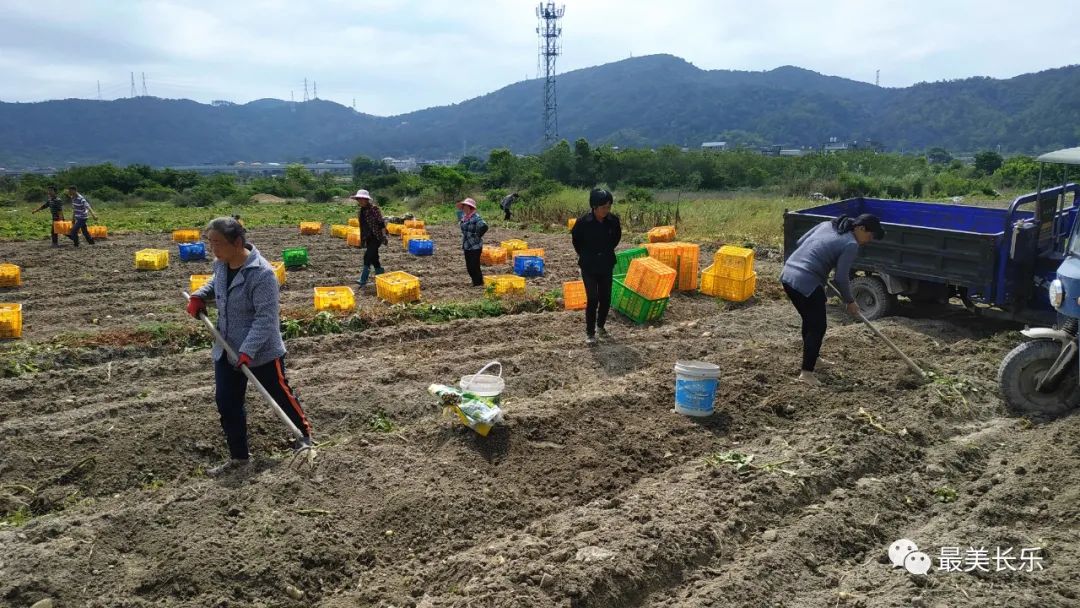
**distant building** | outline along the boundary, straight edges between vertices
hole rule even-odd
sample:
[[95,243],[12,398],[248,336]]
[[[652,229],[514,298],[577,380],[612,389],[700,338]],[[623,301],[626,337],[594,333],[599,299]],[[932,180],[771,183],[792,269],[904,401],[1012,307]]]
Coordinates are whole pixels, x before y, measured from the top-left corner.
[[701,149],[705,151],[723,151],[727,149],[727,142],[716,141],[712,142],[705,142],[701,144]]
[[384,163],[391,166],[398,172],[412,172],[418,170],[418,165],[415,159],[410,158],[406,159],[396,159],[392,157],[386,157],[380,160]]
[[799,157],[805,155],[809,153],[809,151],[803,149],[797,148],[784,148],[779,150],[778,156],[785,157]]

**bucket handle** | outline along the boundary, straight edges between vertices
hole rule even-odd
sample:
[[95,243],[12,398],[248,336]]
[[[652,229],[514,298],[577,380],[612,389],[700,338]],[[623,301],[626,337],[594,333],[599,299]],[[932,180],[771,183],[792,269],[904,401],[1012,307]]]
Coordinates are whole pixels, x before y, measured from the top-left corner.
[[500,362],[496,361],[492,361],[483,367],[475,374],[471,376],[469,381],[465,386],[464,390],[468,390],[472,385],[476,377],[480,375],[489,368],[496,365],[499,367],[498,375],[501,379],[502,373],[502,366]]

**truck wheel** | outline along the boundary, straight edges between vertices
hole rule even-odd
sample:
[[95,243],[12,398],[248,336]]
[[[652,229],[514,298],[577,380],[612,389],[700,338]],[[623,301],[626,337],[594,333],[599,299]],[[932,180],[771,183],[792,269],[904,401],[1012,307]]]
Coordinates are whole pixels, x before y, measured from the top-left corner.
[[1036,391],[1035,387],[1045,372],[1053,365],[1061,350],[1061,344],[1054,340],[1043,339],[1021,343],[1004,357],[997,377],[1007,408],[1016,415],[1033,415],[1037,417],[1056,417],[1080,406],[1080,387],[1078,381],[1077,365],[1073,363],[1069,366],[1055,391],[1046,393]]
[[897,303],[897,299],[894,294],[890,294],[884,283],[880,278],[871,276],[860,276],[853,279],[850,284],[853,297],[861,310],[864,317],[869,320],[873,320],[890,315],[893,311]]

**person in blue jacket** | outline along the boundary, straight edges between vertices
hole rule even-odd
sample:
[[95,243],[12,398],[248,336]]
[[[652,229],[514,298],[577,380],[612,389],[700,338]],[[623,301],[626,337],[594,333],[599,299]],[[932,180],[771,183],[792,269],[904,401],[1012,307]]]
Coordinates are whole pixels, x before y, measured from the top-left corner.
[[852,265],[860,247],[875,239],[883,238],[885,233],[878,218],[871,214],[863,214],[853,219],[844,215],[817,225],[799,239],[795,250],[785,261],[780,277],[783,289],[802,318],[803,357],[799,381],[814,385],[820,384],[814,372],[826,330],[826,294],[824,289],[830,271],[834,271],[835,283],[850,315],[859,316],[859,308],[852,295],[849,282]]
[[238,362],[230,362],[224,349],[216,342],[211,353],[215,364],[215,399],[231,460],[206,471],[213,476],[249,464],[245,403],[247,378],[239,368],[245,364],[304,436],[292,446],[298,450],[312,445],[310,424],[286,377],[284,358],[286,351],[280,330],[279,286],[272,266],[246,238],[246,229],[233,217],[221,217],[211,221],[206,228],[206,238],[216,258],[212,279],[190,297],[186,312],[196,318],[206,312],[207,300],[214,299],[218,313],[217,330],[238,355]]

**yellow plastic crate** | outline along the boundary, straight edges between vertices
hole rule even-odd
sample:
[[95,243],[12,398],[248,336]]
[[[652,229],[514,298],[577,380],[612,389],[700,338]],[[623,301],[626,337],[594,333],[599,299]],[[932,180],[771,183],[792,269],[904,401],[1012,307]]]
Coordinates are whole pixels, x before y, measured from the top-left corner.
[[107,227],[103,225],[93,225],[88,227],[88,232],[93,239],[98,240],[108,239]]
[[527,249],[521,249],[510,252],[511,256],[511,262],[515,258],[521,255],[528,256],[532,256],[537,257],[544,258],[544,254],[545,250],[541,248],[531,248]]
[[404,228],[404,224],[396,223],[387,223],[386,226],[387,230],[390,235],[400,236]]
[[359,227],[359,218],[357,217],[350,217],[348,220],[348,226],[351,227]]
[[511,253],[514,251],[528,248],[527,242],[517,239],[511,239],[500,243],[503,249]]
[[630,263],[628,273],[624,280],[624,286],[648,300],[655,300],[669,297],[677,278],[677,272],[663,263],[651,257],[634,258]]
[[753,296],[756,288],[756,273],[752,273],[747,279],[733,279],[721,276],[715,272],[713,265],[702,271],[700,291],[705,294],[735,302],[742,302]]
[[278,282],[280,286],[285,284],[286,280],[286,270],[283,262],[279,261],[272,261],[270,263],[273,269]]
[[676,281],[675,288],[680,291],[692,291],[697,289],[698,285],[700,250],[700,246],[694,243],[676,242],[678,249],[678,265],[677,270],[678,276]]
[[425,227],[425,222],[422,220],[411,219],[413,220],[405,220],[404,225],[405,228],[424,229]]
[[58,234],[69,234],[72,228],[73,224],[71,221],[64,220],[52,221],[53,233]]
[[335,238],[339,238],[346,239],[347,237],[349,226],[347,225],[333,224],[330,231],[331,237]]
[[507,263],[508,257],[508,253],[506,249],[500,246],[489,246],[485,245],[482,249],[481,256],[481,264],[489,266],[503,264]]
[[321,234],[322,228],[322,222],[305,222],[301,221],[299,227],[301,235],[316,235]]
[[563,292],[564,306],[565,310],[585,310],[587,302],[587,296],[583,280],[563,282]]
[[651,243],[644,245],[649,253],[649,257],[656,259],[674,270],[678,270],[678,263],[679,247],[677,244],[664,242],[665,243]]
[[567,224],[568,230],[572,230],[576,224],[577,218],[570,218],[567,220]]
[[485,288],[494,284],[494,294],[499,296],[516,294],[521,295],[525,295],[526,278],[515,275],[491,275],[484,277]]
[[189,292],[193,293],[200,288],[211,281],[213,275],[207,274],[194,274],[189,276]]
[[750,277],[754,272],[754,250],[747,248],[725,245],[720,248],[714,255],[714,262],[712,267],[718,276],[740,280]]
[[139,270],[161,270],[169,266],[169,250],[146,249],[136,252],[135,261],[135,267]]
[[19,303],[0,303],[0,339],[6,339],[21,338],[22,330],[22,305]]
[[176,243],[191,243],[200,241],[200,231],[196,229],[179,229],[172,232],[172,240]]
[[420,299],[420,283],[417,277],[401,271],[395,271],[375,276],[377,297],[391,304],[416,301]]
[[349,246],[358,248],[361,247],[361,232],[359,228],[353,228],[349,227],[346,239],[347,245]]
[[334,286],[330,287],[314,287],[314,306],[317,311],[331,310],[342,311],[352,311],[355,307],[355,297],[352,289],[346,286]]
[[647,234],[649,243],[657,243],[674,241],[677,232],[673,226],[660,226],[649,230]]
[[18,265],[6,263],[0,265],[0,287],[17,287],[21,286],[21,269]]

